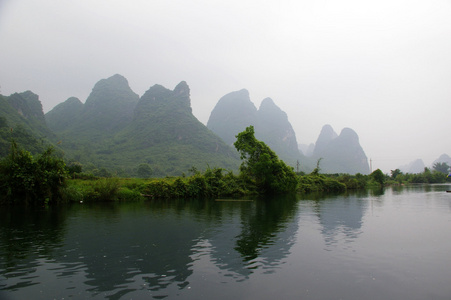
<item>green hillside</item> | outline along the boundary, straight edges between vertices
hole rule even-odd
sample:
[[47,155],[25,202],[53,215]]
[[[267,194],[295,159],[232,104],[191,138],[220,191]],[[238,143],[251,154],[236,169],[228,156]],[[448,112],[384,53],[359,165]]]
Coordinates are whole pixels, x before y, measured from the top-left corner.
[[115,136],[113,146],[116,153],[128,153],[130,163],[147,163],[155,167],[157,175],[170,174],[181,174],[194,166],[199,169],[205,169],[209,167],[220,167],[237,170],[239,163],[239,159],[235,150],[228,146],[217,136],[196,119],[192,113],[189,95],[189,88],[186,82],[180,82],[173,91],[167,89],[159,85],[154,85],[142,96],[136,107],[134,119],[127,127]]
[[154,85],[140,98],[131,90],[126,79],[119,74],[98,82],[84,104],[74,97],[60,104],[46,114],[47,123],[57,134],[68,159],[80,162],[87,168],[104,168],[121,176],[135,176],[139,165],[145,164],[151,167],[153,176],[180,175],[187,172],[193,167],[203,171],[209,166],[237,170],[240,163],[238,155],[234,149],[228,146],[217,136],[196,119],[192,113],[189,86],[183,81],[172,91],[160,85]]
[[20,93],[15,93],[9,96],[0,95],[0,157],[4,157],[8,153],[12,138],[23,148],[33,153],[37,153],[41,152],[50,144],[50,140],[54,140],[55,136],[46,125],[41,103],[38,96],[30,91]]
[[83,107],[83,103],[77,98],[71,97],[64,102],[57,105],[49,112],[45,116],[49,128],[55,132],[62,133],[74,126],[81,115]]
[[100,145],[107,139],[112,137],[126,126],[132,120],[135,107],[140,97],[131,90],[126,79],[122,76],[117,74],[109,78],[103,79],[96,83],[84,105],[75,98],[70,98],[65,102],[57,106],[45,115],[49,127],[62,138],[64,142],[73,145],[73,141],[84,144],[94,146]]

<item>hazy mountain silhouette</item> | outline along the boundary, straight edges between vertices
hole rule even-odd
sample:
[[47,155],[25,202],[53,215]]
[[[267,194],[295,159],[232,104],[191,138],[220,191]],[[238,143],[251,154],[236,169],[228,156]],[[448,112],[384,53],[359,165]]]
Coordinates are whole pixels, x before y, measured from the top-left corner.
[[319,156],[323,151],[327,150],[328,144],[334,140],[338,136],[330,125],[326,124],[327,125],[324,125],[317,140],[315,144],[315,147],[313,151],[313,155],[315,156]]
[[432,166],[437,163],[447,163],[450,167],[451,165],[451,157],[447,154],[442,154],[440,157],[433,161],[433,162]]
[[305,160],[299,151],[297,144],[296,135],[288,118],[287,114],[278,107],[271,98],[265,98],[261,103],[260,107],[257,113],[257,118],[255,126],[256,134],[255,133],[256,138],[263,141],[278,154],[278,156],[291,166],[295,166],[297,160]]
[[310,143],[309,145],[305,144],[300,144],[299,143],[298,148],[301,152],[303,154],[306,156],[312,156],[314,151],[315,145],[314,143]]
[[315,146],[313,153],[313,158],[317,159],[321,158],[320,167],[322,172],[327,173],[345,173],[354,174],[356,173],[369,174],[369,167],[366,155],[359,143],[359,138],[355,131],[349,128],[344,128],[338,137],[330,125],[325,125],[322,129]]
[[218,102],[212,112],[208,121],[207,126],[228,144],[231,145],[235,142],[237,134],[243,131],[250,125],[254,126],[256,138],[266,143],[270,148],[276,152],[278,156],[288,164],[295,167],[297,161],[302,161],[302,167],[305,167],[306,158],[299,152],[295,133],[288,119],[287,114],[278,107],[270,97],[263,100],[258,111],[249,98],[249,92],[243,88],[243,90],[232,92],[222,97]]
[[214,108],[207,123],[207,127],[214,132],[226,142],[227,144],[232,146],[236,139],[236,135],[241,132],[250,125],[255,125],[257,110],[255,106],[251,101],[249,97],[249,92],[245,89],[229,93],[220,99]]
[[140,98],[130,88],[126,79],[119,74],[95,83],[94,88],[84,104],[76,98],[70,98],[57,106],[45,115],[49,125],[62,139],[62,146],[69,157],[84,164],[89,163],[108,169],[116,169],[132,175],[139,164],[146,163],[150,165],[155,176],[180,175],[193,167],[204,170],[208,167],[222,167],[234,170],[238,169],[240,161],[237,153],[204,125],[196,119],[192,113],[189,87],[183,80],[172,91],[160,85],[154,85]]
[[110,138],[116,133],[124,128],[133,118],[133,112],[140,97],[130,89],[128,81],[122,76],[117,74],[107,79],[103,79],[96,83],[82,108],[76,99],[70,98],[65,102],[57,106],[46,114],[47,122],[54,132],[73,139],[94,144],[101,144],[106,138]]
[[[160,85],[153,85],[141,98],[129,88],[127,79],[117,74],[96,83],[85,103],[73,97],[56,106],[44,116],[41,103],[38,96],[32,92],[16,93],[8,97],[0,95],[0,155],[4,155],[12,135],[16,135],[17,140],[26,144],[29,150],[36,152],[43,148],[45,139],[62,142],[60,146],[66,152],[66,159],[78,161],[85,165],[123,171],[120,175],[135,174],[137,166],[142,163],[150,164],[156,176],[169,175],[179,175],[194,166],[200,169],[217,166],[237,170],[240,161],[233,145],[236,135],[250,125],[254,126],[257,139],[262,140],[277,153],[282,160],[294,167],[300,162],[301,170],[310,171],[318,159],[322,158],[320,165],[323,173],[369,173],[368,160],[360,144],[358,135],[351,128],[345,128],[338,136],[329,124],[324,126],[313,149],[311,145],[304,149],[309,158],[300,153],[295,133],[286,114],[269,98],[264,99],[258,110],[251,101],[248,91],[244,89],[227,94],[220,99],[213,110],[206,126],[197,120],[192,113],[189,86],[183,80],[172,91]],[[425,166],[417,164],[417,169],[402,169],[406,172],[422,172]]]
[[416,159],[408,164],[400,166],[399,169],[404,173],[411,173],[415,174],[416,173],[421,173],[424,171],[425,165],[422,159]]

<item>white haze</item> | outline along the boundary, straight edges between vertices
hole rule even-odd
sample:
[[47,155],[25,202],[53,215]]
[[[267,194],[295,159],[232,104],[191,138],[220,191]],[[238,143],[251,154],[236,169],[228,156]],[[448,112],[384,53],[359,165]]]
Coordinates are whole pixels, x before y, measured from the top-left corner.
[[264,98],[271,97],[279,107],[287,113],[299,143],[307,144],[315,142],[323,125],[330,124],[338,134],[345,126],[354,129],[360,137],[360,142],[374,169],[379,168],[386,172],[420,157],[428,166],[443,153],[451,154],[451,140],[449,136],[451,85],[451,1],[423,0],[338,1],[312,0],[245,1],[134,0],[124,1],[102,0],[0,0],[0,87],[3,95],[30,90],[39,95],[46,112],[73,95],[85,102],[95,82],[118,73],[126,77],[132,89],[141,96],[150,86],[159,83],[172,90],[183,79],[190,85],[193,114],[205,125],[218,99],[231,91],[246,88],[257,107]]

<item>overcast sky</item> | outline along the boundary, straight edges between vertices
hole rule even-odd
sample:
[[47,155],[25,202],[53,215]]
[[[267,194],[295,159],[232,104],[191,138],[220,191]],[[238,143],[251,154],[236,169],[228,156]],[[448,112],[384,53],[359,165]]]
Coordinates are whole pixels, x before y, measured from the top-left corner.
[[379,168],[387,172],[420,157],[427,165],[444,153],[451,155],[451,0],[383,0],[373,1],[351,0],[279,0],[275,1],[239,0],[218,1],[210,0],[76,0],[0,0],[0,93],[4,95],[30,90],[39,95],[45,112],[74,95],[84,102],[96,82],[117,73],[126,77],[132,89],[141,96],[151,85],[160,84],[172,90],[183,79],[190,85],[193,114],[205,124],[218,100],[227,93],[245,88],[249,91],[251,99],[258,108],[263,98],[270,97],[286,113],[296,133],[298,142],[305,144],[315,142],[323,125],[330,124],[338,134],[345,126],[355,130],[368,159],[372,158],[373,170]]

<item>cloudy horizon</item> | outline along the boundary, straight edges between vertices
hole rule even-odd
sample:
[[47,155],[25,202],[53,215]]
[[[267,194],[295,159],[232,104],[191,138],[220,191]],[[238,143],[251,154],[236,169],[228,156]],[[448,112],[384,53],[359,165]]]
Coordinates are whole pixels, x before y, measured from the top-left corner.
[[143,0],[113,1],[0,0],[0,93],[4,95],[30,90],[39,95],[45,112],[72,96],[85,102],[95,83],[116,73],[126,77],[132,90],[141,96],[151,85],[160,84],[172,90],[181,80],[190,85],[193,114],[205,125],[218,100],[227,93],[245,88],[249,91],[251,100],[258,108],[263,98],[270,97],[287,114],[300,144],[314,144],[324,124],[330,124],[338,134],[345,127],[352,128],[359,136],[361,145],[374,169],[379,168],[386,172],[420,158],[428,166],[443,153],[450,155],[451,143],[446,131],[451,95],[451,0],[427,1],[387,0],[367,3],[355,0],[333,1],[278,1],[258,2],[254,0],[225,2],[200,0],[147,1]]

